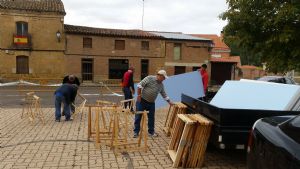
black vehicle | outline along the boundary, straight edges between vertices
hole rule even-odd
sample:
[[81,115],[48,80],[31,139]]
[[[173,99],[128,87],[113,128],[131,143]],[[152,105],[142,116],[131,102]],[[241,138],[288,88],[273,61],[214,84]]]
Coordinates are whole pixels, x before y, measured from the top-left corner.
[[259,81],[275,82],[276,83],[291,84],[297,84],[294,80],[289,77],[283,76],[263,76],[263,77],[256,79]]
[[247,165],[248,169],[300,169],[300,115],[296,116],[280,116],[264,118],[256,122],[253,127],[249,141],[248,148]]
[[248,141],[249,134],[254,123],[259,119],[266,117],[274,116],[291,115],[296,115],[300,114],[300,111],[288,111],[266,110],[242,109],[238,109],[220,108],[205,102],[189,96],[182,94],[181,99],[182,103],[187,104],[187,113],[197,113],[205,116],[214,122],[210,137],[210,142],[216,147],[222,149],[232,148],[239,149],[246,149]]

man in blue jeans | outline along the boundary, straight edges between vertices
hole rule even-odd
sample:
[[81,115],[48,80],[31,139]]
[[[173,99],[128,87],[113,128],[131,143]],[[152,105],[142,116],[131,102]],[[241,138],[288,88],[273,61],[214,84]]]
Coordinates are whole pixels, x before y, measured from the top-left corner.
[[[159,70],[156,76],[148,76],[143,79],[137,86],[137,101],[136,105],[137,111],[142,111],[146,110],[149,111],[148,116],[148,135],[152,137],[156,137],[159,136],[155,132],[155,101],[159,93],[160,93],[163,98],[170,104],[173,104],[170,100],[166,93],[164,89],[164,86],[162,82],[167,78],[167,74],[165,70]],[[138,137],[140,129],[140,124],[142,115],[140,114],[136,114],[135,116],[134,129],[134,138]]]
[[65,121],[71,121],[70,116],[71,118],[70,110],[70,106],[73,101],[74,103],[75,97],[76,97],[78,88],[76,84],[68,84],[68,83],[61,85],[55,92],[55,120],[56,122],[60,122],[61,114],[61,103],[65,104],[63,109],[65,113]]

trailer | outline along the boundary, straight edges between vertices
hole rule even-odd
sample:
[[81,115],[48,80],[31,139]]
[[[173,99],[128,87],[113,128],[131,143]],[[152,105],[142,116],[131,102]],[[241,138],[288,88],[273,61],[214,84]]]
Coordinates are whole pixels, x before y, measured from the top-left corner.
[[214,124],[212,128],[209,142],[218,148],[223,149],[246,149],[248,142],[248,138],[252,127],[256,120],[261,118],[273,116],[290,115],[296,115],[300,114],[300,111],[288,111],[266,110],[242,109],[238,109],[220,108],[198,99],[182,94],[181,98],[181,102],[187,106],[187,113],[195,114],[199,114],[203,115],[208,118],[214,122]]

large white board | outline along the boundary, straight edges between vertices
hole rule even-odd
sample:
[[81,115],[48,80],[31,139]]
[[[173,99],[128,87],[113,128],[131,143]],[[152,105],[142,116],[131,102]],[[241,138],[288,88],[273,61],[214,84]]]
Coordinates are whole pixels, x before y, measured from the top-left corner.
[[211,101],[210,104],[214,105],[221,108],[242,109],[251,109],[274,110],[290,110],[293,105],[295,104],[296,98],[299,98],[300,90],[300,86],[267,82],[260,82],[248,80],[243,81],[226,81],[222,86],[218,92]]

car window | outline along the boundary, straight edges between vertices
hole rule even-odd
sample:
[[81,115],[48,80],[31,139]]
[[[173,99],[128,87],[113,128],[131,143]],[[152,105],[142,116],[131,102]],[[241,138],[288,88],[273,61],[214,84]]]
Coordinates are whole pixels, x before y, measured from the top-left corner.
[[296,118],[292,120],[290,124],[295,127],[300,128],[300,116],[297,116]]

